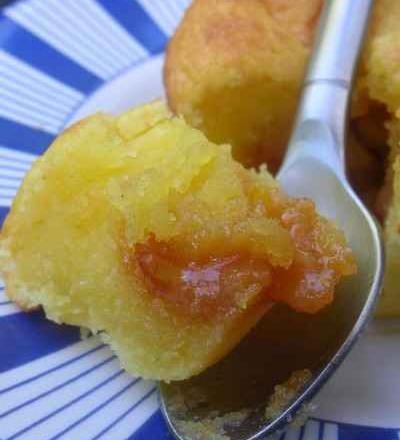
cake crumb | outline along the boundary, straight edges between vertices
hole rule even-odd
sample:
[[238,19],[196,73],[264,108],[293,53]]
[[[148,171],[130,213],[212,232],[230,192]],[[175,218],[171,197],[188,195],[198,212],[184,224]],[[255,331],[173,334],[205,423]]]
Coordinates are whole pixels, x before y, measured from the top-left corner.
[[188,440],[230,440],[230,436],[226,435],[226,429],[238,427],[246,418],[249,414],[249,410],[245,410],[232,412],[226,414],[222,416],[209,417],[195,421],[179,421],[177,425],[180,433],[184,435]]
[[298,370],[292,373],[289,379],[283,383],[275,386],[274,392],[270,399],[265,411],[266,418],[272,420],[279,416],[286,407],[295,397],[300,390],[311,379],[312,375],[311,371],[307,369],[302,370]]
[[[190,419],[189,415],[193,409],[200,407],[207,401],[207,397],[202,391],[200,387],[187,388],[184,394],[180,389],[169,396],[169,408],[173,412],[177,428],[179,433],[189,440],[231,440],[229,432],[240,426],[252,413],[251,408],[246,408],[239,411],[235,411],[222,414],[215,412],[208,413],[206,417],[197,416]],[[275,386],[273,395],[271,397],[265,410],[265,416],[269,421],[279,416],[311,378],[312,374],[310,370],[305,369],[293,372],[287,381],[281,384]],[[287,420],[291,427],[299,427],[305,424],[310,414],[314,410],[315,405],[308,403],[302,406],[294,418]],[[267,437],[267,439],[272,440],[278,438],[283,432],[282,430]]]
[[92,336],[92,333],[88,328],[84,327],[80,327],[80,337],[82,341],[86,340],[87,339],[91,336]]

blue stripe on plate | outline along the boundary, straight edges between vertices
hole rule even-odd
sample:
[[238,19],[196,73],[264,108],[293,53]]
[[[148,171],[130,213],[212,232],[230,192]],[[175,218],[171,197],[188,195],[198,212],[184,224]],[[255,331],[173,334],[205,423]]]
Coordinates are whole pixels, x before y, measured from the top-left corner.
[[83,93],[88,93],[101,84],[102,80],[53,48],[4,15],[0,14],[0,47],[9,53],[47,74],[76,89]]
[[[110,376],[92,388],[75,398],[70,401],[54,411],[36,421],[9,437],[7,440],[11,440],[19,437],[49,419],[58,414],[64,410],[77,402],[82,399],[91,394],[100,388],[106,385],[118,377],[123,374],[123,370],[120,370]],[[71,428],[67,428],[61,433],[57,434],[53,439],[59,436],[66,432]],[[126,386],[121,392],[125,391]]]
[[78,328],[70,326],[56,324],[44,318],[42,311],[27,313],[19,313],[1,317],[0,320],[0,340],[1,354],[0,373],[22,365],[33,360],[66,347],[71,344],[80,340],[80,333]]
[[99,433],[94,437],[90,440],[96,440],[100,439],[103,435],[109,431],[122,420],[147,399],[156,392],[156,388],[152,388],[152,389],[136,402],[130,406],[127,410],[105,428]]
[[151,53],[158,53],[164,50],[167,41],[167,37],[158,26],[135,0],[120,0],[116,1],[102,0],[97,0],[100,5],[110,14],[115,18],[118,23],[122,26],[132,35]]
[[135,433],[130,436],[127,440],[174,440],[174,437],[170,433],[164,421],[161,411],[158,411],[148,419]]
[[7,214],[8,214],[9,208],[7,207],[0,206],[0,228],[3,223]]
[[320,425],[318,440],[323,440],[324,436],[324,423],[321,422]]
[[112,355],[91,367],[62,383],[46,391],[41,393],[36,396],[21,403],[0,414],[0,419],[9,415],[16,411],[29,405],[40,399],[49,395],[52,393],[57,391],[89,374],[107,364],[116,358],[116,356]]
[[0,11],[1,9],[1,8],[5,7],[10,4],[14,2],[16,0],[0,0]]
[[32,128],[14,121],[0,117],[0,144],[21,151],[28,152],[34,154],[42,154],[52,142],[54,138],[54,136],[39,129]]
[[52,437],[48,440],[55,440],[61,437],[75,427],[96,413],[123,394],[134,386],[137,382],[141,380],[140,378],[133,379],[120,390],[107,399],[92,410],[76,421],[67,427],[55,436]]
[[339,431],[338,440],[399,440],[399,435],[397,429],[389,429],[372,427],[351,425],[352,424],[339,424]]
[[68,366],[97,351],[105,347],[105,344],[101,344],[79,355],[45,371],[41,373],[35,375],[29,378],[0,390],[0,394],[7,392],[19,387],[27,384],[60,369],[61,368]]

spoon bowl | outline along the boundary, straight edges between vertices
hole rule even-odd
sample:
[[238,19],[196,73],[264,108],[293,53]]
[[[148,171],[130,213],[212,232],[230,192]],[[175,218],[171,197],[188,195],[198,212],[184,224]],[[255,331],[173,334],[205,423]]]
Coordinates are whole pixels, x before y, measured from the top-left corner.
[[[241,422],[225,425],[224,430],[230,440],[256,440],[283,427],[292,420],[299,410],[307,416],[307,404],[340,364],[362,333],[378,296],[382,281],[383,265],[383,253],[378,226],[348,185],[344,184],[329,167],[314,158],[302,157],[280,173],[280,183],[295,197],[310,196],[316,203],[320,212],[337,222],[344,231],[358,262],[358,273],[342,282],[337,289],[335,302],[317,315],[305,315],[294,312],[285,305],[276,304],[260,322],[227,357],[201,374],[186,381],[161,385],[162,409],[172,431],[178,439],[187,439],[187,429],[182,424],[182,420],[195,422],[193,429],[199,429],[198,421],[211,421],[218,414]],[[313,376],[304,387],[273,420],[266,418],[266,409],[277,385],[286,381],[293,371],[309,369]],[[184,396],[186,407],[184,413],[175,402]]]

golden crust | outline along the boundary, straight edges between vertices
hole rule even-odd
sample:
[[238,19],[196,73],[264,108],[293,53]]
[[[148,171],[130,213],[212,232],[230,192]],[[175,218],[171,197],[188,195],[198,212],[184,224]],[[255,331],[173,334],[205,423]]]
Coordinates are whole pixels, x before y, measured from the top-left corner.
[[[302,78],[312,39],[315,21],[318,17],[322,0],[281,1],[261,0],[231,1],[227,0],[198,0],[193,2],[168,47],[164,73],[168,101],[173,111],[184,116],[190,124],[202,130],[214,142],[221,143],[228,142],[232,144],[234,156],[247,166],[267,161],[270,168],[276,168],[286,144]],[[260,139],[265,139],[265,143],[260,146]]]
[[400,280],[400,180],[400,123],[399,119],[400,103],[400,66],[399,62],[400,44],[400,29],[398,25],[400,18],[400,3],[389,0],[379,0],[376,5],[369,40],[364,58],[368,91],[371,98],[385,105],[388,114],[386,126],[389,132],[388,143],[390,149],[386,163],[386,175],[384,185],[376,202],[376,210],[382,217],[386,216],[384,223],[384,234],[387,262],[384,288],[382,296],[378,306],[378,315],[385,316],[400,316],[400,296],[399,292]]
[[393,166],[392,188],[392,202],[388,210],[388,214],[385,222],[384,231],[386,257],[387,263],[385,277],[385,286],[377,310],[378,314],[384,316],[400,316],[400,297],[399,284],[400,278],[399,274],[400,264],[400,156],[397,157]]
[[[192,125],[200,129],[215,143],[230,143],[233,147],[233,156],[246,166],[257,166],[261,163],[267,163],[270,170],[275,171],[279,167],[289,136],[305,69],[322,5],[322,0],[303,0],[299,1],[283,0],[194,0],[168,46],[164,70],[164,77],[168,102],[174,112],[183,116]],[[353,117],[366,114],[370,105],[363,65],[361,66],[359,79],[356,85],[352,105]]]
[[391,112],[395,113],[400,107],[400,29],[398,24],[400,16],[400,4],[398,1],[386,0],[380,0],[376,2],[369,39],[364,56],[368,92],[371,98],[386,105]]
[[387,125],[389,136],[388,142],[390,147],[390,151],[387,160],[387,167],[384,185],[383,184],[375,203],[375,210],[383,221],[383,228],[386,256],[386,269],[384,287],[381,298],[378,305],[377,314],[380,316],[400,316],[400,296],[399,292],[400,278],[400,169],[400,120],[396,116]]

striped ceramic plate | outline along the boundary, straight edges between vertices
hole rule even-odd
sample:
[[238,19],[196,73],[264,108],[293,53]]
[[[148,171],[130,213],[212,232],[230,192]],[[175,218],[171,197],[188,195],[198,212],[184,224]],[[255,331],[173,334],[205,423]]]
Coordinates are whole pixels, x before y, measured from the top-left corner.
[[[60,130],[74,120],[100,109],[116,112],[162,95],[161,69],[163,49],[190,0],[23,0],[9,3],[0,10],[0,219],[4,218],[24,175],[35,158],[45,150]],[[124,372],[112,352],[94,337],[81,341],[78,329],[52,324],[40,312],[25,314],[9,301],[2,282],[0,288],[0,440],[110,439],[161,440],[171,439],[159,412],[154,383],[132,377]],[[399,324],[393,321],[373,325],[349,358],[317,397],[314,417],[301,429],[293,429],[282,435],[285,440],[400,440],[400,339]]]

